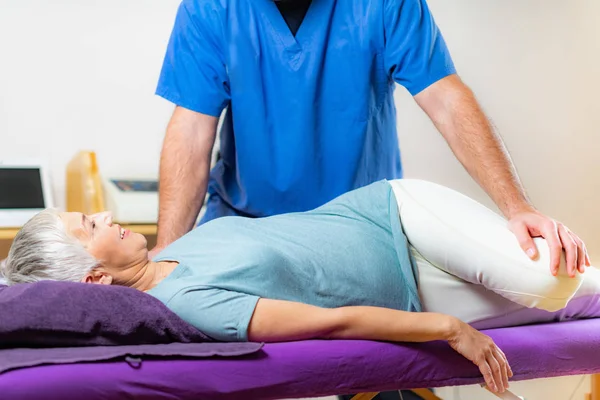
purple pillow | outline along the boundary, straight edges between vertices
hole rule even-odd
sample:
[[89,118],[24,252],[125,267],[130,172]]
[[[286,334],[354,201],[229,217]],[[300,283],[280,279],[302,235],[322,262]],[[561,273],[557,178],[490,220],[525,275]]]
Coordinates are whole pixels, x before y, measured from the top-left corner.
[[157,299],[143,292],[127,287],[51,281],[43,281],[31,284],[19,284],[11,286],[0,286],[0,347],[63,347],[109,345],[162,344],[177,342],[184,343],[212,341],[209,337],[181,319]]

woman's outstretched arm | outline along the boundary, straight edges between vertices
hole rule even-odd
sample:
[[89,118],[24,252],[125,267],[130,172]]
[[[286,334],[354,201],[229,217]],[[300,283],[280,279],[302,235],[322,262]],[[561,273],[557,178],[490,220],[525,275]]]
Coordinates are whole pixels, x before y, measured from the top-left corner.
[[436,340],[447,340],[452,348],[478,366],[489,388],[502,393],[508,386],[508,378],[512,377],[512,372],[504,354],[490,338],[457,319],[447,315],[432,313],[415,313],[377,307],[356,306],[331,309],[322,308],[300,303],[265,299],[259,299],[248,329],[249,340],[259,342],[276,342],[315,339],[358,339],[403,342],[424,342]]

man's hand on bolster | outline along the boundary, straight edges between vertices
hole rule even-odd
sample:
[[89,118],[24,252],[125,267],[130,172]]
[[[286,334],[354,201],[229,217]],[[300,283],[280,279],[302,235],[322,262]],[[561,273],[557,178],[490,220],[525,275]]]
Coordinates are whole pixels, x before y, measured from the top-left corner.
[[514,213],[509,220],[509,228],[516,236],[522,248],[532,260],[538,257],[538,251],[532,237],[542,237],[547,241],[550,251],[550,268],[553,275],[557,276],[563,249],[565,252],[565,257],[569,276],[574,277],[577,271],[583,274],[585,267],[589,267],[591,263],[585,244],[578,236],[561,223],[543,214],[531,207],[526,207],[521,211]]

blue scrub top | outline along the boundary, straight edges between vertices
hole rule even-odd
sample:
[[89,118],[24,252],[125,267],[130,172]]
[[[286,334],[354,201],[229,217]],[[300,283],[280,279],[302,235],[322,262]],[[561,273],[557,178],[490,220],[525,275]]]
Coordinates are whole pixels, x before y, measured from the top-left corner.
[[182,107],[211,116],[218,116],[228,107],[220,134],[220,159],[212,170],[209,185],[210,198],[204,221],[225,215],[264,216],[313,209],[346,192],[381,179],[401,178],[402,170],[396,127],[396,114],[393,95],[395,81],[414,95],[440,79],[454,73],[455,69],[444,40],[424,0],[313,0],[296,36],[292,34],[273,0],[184,0],[179,8],[157,88],[158,95]]

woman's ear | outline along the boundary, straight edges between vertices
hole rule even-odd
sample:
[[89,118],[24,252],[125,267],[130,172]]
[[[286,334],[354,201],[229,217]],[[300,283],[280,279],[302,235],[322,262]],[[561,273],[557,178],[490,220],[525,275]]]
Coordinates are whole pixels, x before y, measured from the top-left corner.
[[81,282],[84,283],[96,284],[111,285],[113,280],[112,276],[103,271],[94,270],[91,271],[82,278]]

